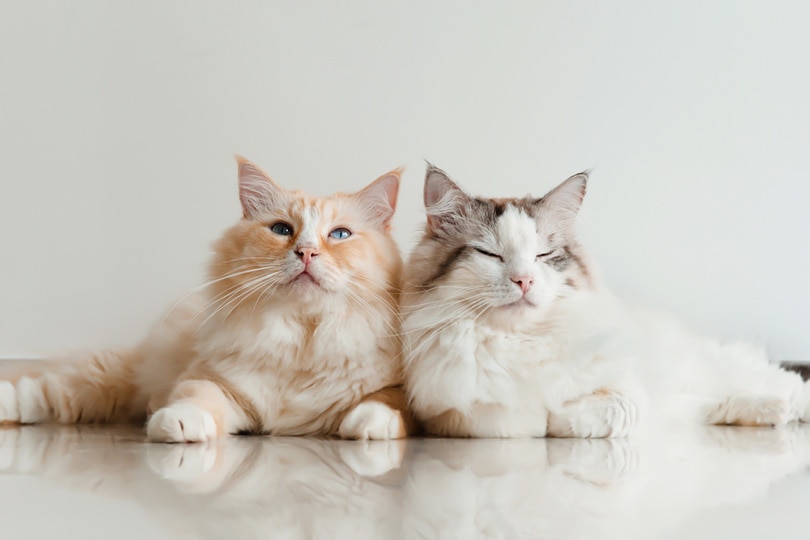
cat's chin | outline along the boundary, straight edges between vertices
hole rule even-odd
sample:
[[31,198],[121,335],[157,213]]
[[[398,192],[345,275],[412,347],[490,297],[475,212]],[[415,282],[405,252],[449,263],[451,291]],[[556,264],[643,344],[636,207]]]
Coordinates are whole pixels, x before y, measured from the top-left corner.
[[318,279],[307,272],[302,272],[289,282],[289,286],[296,296],[312,297],[326,291],[318,280]]
[[310,274],[305,271],[298,274],[291,282],[297,286],[302,287],[308,287],[312,286],[316,287],[320,287],[320,283]]
[[523,297],[516,301],[502,305],[498,307],[498,309],[507,310],[513,310],[518,311],[535,309],[537,305],[524,297]]

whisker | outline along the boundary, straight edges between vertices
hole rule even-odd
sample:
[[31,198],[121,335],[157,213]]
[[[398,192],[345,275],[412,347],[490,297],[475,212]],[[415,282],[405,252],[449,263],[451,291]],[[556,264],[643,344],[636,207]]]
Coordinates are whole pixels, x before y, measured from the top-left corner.
[[[207,305],[212,308],[219,301],[220,305],[210,313],[203,322],[199,325],[198,329],[203,327],[211,318],[215,316],[224,309],[235,302],[237,306],[246,296],[249,296],[256,286],[261,286],[264,282],[268,281],[280,273],[280,271],[275,272],[254,278],[245,283],[241,284],[222,298],[215,299]],[[229,310],[225,317],[227,317],[234,310]]]
[[[233,293],[245,284],[237,282],[215,296],[208,299],[205,305],[203,306],[195,312],[195,318],[201,312],[205,311],[210,307],[214,305],[218,302],[226,299],[229,295]],[[261,278],[263,276],[258,277],[250,278],[249,283]],[[259,268],[255,270],[261,270],[265,272],[270,268]],[[232,273],[227,277],[233,277]],[[239,273],[241,276],[242,272]]]
[[[471,308],[478,309],[487,305],[490,297],[488,293],[479,293],[470,297],[449,302],[426,302],[411,306],[406,306],[403,314],[403,318],[409,318],[416,312],[428,308],[432,309],[434,317],[432,319],[439,318],[442,320],[454,320]],[[435,324],[430,324],[425,327],[419,326],[413,327],[404,333],[411,333],[426,328],[434,328]]]
[[359,306],[365,309],[372,314],[377,316],[392,333],[379,337],[399,337],[400,331],[398,327],[396,327],[387,320],[386,315],[393,315],[398,322],[402,322],[398,319],[398,315],[395,310],[389,308],[386,313],[382,313],[369,304],[366,300],[353,291],[347,288],[347,292],[350,298],[354,300]]
[[[425,327],[418,327],[410,331],[406,331],[403,335],[406,339],[402,350],[406,352],[406,362],[410,362],[434,342],[436,337],[443,332],[453,324],[470,315],[474,315],[473,321],[477,320],[486,310],[481,308],[489,307],[486,298],[480,298],[468,305],[464,305],[454,310],[450,317],[445,317],[443,322],[437,326],[433,325]],[[416,336],[410,336],[411,333],[416,333]],[[413,348],[411,344],[417,344]]]
[[[226,320],[234,311],[237,308],[241,305],[244,300],[248,299],[251,295],[260,290],[268,291],[266,290],[265,285],[269,284],[271,289],[276,287],[270,282],[271,276],[255,284],[247,290],[245,290],[239,298],[235,300],[233,305],[223,317]],[[255,302],[254,304],[254,310],[255,308]]]
[[235,271],[224,275],[218,278],[207,281],[193,288],[176,302],[171,307],[164,316],[161,322],[162,325],[172,312],[181,304],[191,296],[211,285],[222,281],[228,279],[242,275],[263,270],[260,266],[259,268],[251,268],[241,271]]

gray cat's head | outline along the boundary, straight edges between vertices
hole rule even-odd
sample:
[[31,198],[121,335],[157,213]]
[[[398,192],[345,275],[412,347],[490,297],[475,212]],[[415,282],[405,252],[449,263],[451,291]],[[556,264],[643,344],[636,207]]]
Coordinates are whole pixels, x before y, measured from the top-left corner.
[[433,301],[472,306],[476,312],[496,310],[509,317],[516,312],[542,314],[559,298],[576,289],[590,285],[589,271],[584,262],[582,251],[574,236],[574,223],[585,193],[588,176],[587,172],[572,176],[541,198],[490,199],[474,197],[466,193],[441,170],[429,164],[426,174],[424,196],[427,218],[426,234],[415,250],[409,266],[406,286],[416,295],[428,292]]

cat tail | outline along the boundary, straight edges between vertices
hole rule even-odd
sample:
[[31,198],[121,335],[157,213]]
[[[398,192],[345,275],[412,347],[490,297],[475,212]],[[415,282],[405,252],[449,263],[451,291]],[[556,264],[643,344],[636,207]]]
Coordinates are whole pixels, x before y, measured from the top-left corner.
[[66,424],[81,423],[114,423],[143,421],[146,414],[146,407],[138,390],[136,369],[143,361],[141,350],[131,349],[101,351],[84,356],[56,360],[25,362],[13,367],[9,374],[0,380],[0,423],[12,423],[33,424],[53,421]]
[[804,382],[802,392],[799,400],[798,413],[798,419],[802,422],[810,422],[810,363],[806,362],[796,362],[784,361],[779,364],[782,369],[787,371],[796,373],[801,377]]
[[810,380],[810,362],[798,362],[784,361],[780,363],[780,367],[787,371],[791,371],[797,373],[801,376],[804,381]]

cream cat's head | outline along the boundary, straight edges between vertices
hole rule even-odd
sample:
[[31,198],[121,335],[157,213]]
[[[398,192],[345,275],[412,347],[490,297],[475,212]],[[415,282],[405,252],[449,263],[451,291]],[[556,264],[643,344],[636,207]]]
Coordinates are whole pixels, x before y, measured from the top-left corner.
[[244,217],[214,244],[215,254],[210,270],[212,306],[224,313],[235,312],[245,306],[253,311],[268,306],[289,306],[312,312],[331,307],[340,308],[353,300],[362,305],[375,304],[377,299],[391,300],[396,293],[401,265],[399,251],[390,234],[390,222],[395,210],[401,170],[395,170],[382,176],[360,191],[352,194],[339,193],[328,197],[316,197],[282,188],[257,166],[243,158],[238,158],[239,192]]
[[581,173],[571,177],[542,197],[491,199],[473,197],[465,192],[440,169],[429,165],[426,176],[424,194],[427,217],[425,235],[411,257],[407,280],[410,294],[419,296],[429,294],[432,302],[444,302],[445,306],[458,305],[457,313],[466,315],[487,313],[489,317],[517,320],[521,318],[535,319],[542,316],[558,299],[578,288],[590,285],[589,273],[574,234],[574,222],[585,193],[588,173]]

